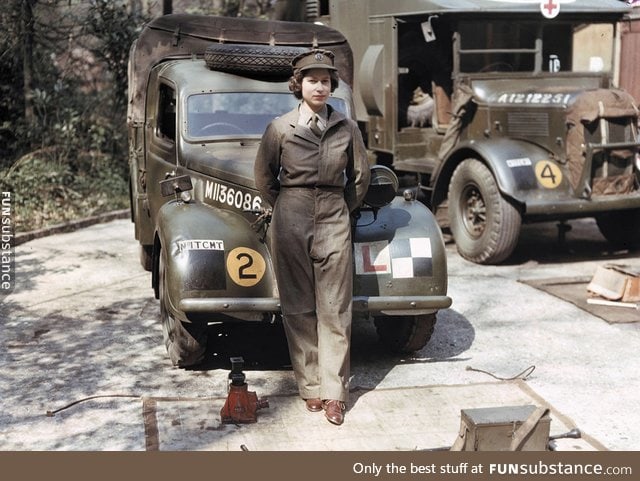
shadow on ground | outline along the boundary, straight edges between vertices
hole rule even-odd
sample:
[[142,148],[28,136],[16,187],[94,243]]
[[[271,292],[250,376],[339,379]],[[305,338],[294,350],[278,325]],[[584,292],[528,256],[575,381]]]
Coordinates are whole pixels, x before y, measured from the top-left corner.
[[[519,241],[512,255],[504,264],[509,265],[519,265],[531,261],[536,261],[542,264],[550,264],[596,260],[619,261],[629,258],[636,258],[640,253],[640,248],[617,248],[608,242],[599,231],[594,219],[580,219],[569,221],[560,225],[556,222],[529,224],[523,226],[520,235]],[[563,229],[568,229],[562,234]]]

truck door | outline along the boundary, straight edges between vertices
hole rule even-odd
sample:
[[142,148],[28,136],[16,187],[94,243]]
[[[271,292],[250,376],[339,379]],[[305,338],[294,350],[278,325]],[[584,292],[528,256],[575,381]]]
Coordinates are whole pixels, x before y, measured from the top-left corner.
[[176,91],[173,86],[163,82],[157,82],[150,81],[147,103],[147,111],[145,127],[146,146],[147,156],[146,163],[147,187],[149,203],[153,219],[158,209],[168,200],[161,196],[159,190],[160,181],[164,180],[170,175],[175,175],[177,167],[176,152],[177,134],[176,130],[177,116]]

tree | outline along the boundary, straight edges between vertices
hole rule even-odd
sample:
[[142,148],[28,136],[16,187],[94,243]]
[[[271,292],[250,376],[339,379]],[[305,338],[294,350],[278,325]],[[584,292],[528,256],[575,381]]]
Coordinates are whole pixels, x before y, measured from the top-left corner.
[[130,46],[145,21],[139,0],[87,0],[83,2],[70,2],[66,0],[11,0],[0,12],[0,156],[1,168],[30,150],[46,148],[57,158],[73,156],[77,149],[104,149],[112,155],[118,151],[126,153],[127,60]]
[[[0,102],[0,113],[2,117],[0,128],[0,147],[3,159],[8,162],[15,154],[19,155],[40,144],[39,135],[43,117],[42,100],[43,85],[55,83],[56,77],[51,64],[52,49],[60,38],[64,39],[67,33],[58,18],[49,16],[51,9],[57,8],[58,0],[12,0],[5,5],[0,16],[0,84],[2,98]],[[43,25],[41,17],[51,22],[51,26]]]
[[131,45],[140,32],[142,25],[146,19],[138,17],[127,9],[127,2],[107,0],[92,0],[85,26],[84,33],[88,38],[85,42],[87,47],[98,59],[104,63],[113,83],[113,100],[115,108],[119,110],[126,107],[127,99],[127,74],[129,50]]
[[33,100],[34,99],[33,86],[33,54],[35,35],[33,8],[38,0],[25,0],[22,2],[21,21],[22,38],[23,82],[24,110],[24,117],[27,125],[35,125],[35,120]]

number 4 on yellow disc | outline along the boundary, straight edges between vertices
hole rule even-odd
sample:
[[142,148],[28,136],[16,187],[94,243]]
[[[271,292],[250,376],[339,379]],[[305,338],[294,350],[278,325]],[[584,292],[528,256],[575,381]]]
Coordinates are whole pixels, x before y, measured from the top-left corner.
[[536,177],[539,183],[544,187],[548,189],[553,189],[559,186],[562,181],[562,171],[555,163],[545,160],[536,163],[535,170]]

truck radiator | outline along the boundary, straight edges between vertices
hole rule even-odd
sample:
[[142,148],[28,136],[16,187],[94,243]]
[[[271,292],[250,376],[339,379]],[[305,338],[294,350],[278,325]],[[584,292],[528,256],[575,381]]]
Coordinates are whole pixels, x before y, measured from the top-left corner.
[[549,137],[549,115],[545,112],[508,112],[507,125],[509,137]]

